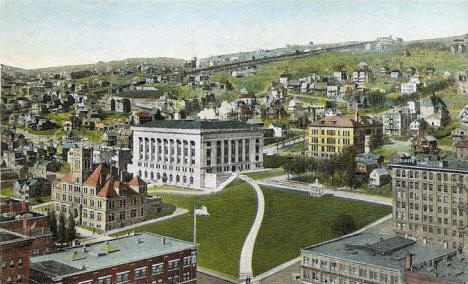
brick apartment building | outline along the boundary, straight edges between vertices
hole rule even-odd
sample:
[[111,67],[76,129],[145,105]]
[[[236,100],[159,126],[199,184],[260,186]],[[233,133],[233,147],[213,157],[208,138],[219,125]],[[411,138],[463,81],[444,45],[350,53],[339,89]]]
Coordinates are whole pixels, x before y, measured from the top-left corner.
[[77,247],[69,248],[55,253],[31,258],[30,273],[30,283],[72,283],[87,284],[96,283],[100,284],[121,283],[154,283],[158,284],[167,283],[197,283],[197,250],[195,244],[150,233],[143,233],[127,235],[110,240]]
[[0,228],[17,233],[32,239],[31,252],[32,255],[45,254],[52,250],[53,244],[53,238],[49,228],[49,217],[39,213],[33,212],[29,210],[29,203],[24,201],[11,198],[0,198],[0,203],[2,207],[2,213],[0,216]]
[[1,265],[0,278],[0,283],[29,283],[29,266],[33,239],[23,235],[5,230],[0,228],[0,261]]
[[395,231],[398,235],[413,238],[425,245],[431,245],[467,251],[468,247],[467,222],[468,180],[468,162],[463,162],[452,160],[442,159],[437,156],[420,155],[411,157],[402,157],[393,161],[389,166],[392,178],[393,198],[393,216],[396,223]]

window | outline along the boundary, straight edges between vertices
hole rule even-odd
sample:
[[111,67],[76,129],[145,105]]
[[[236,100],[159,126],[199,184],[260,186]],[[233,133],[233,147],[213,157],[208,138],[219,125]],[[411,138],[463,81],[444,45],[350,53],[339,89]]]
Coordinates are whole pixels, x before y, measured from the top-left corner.
[[23,266],[23,260],[21,258],[18,260],[17,267],[19,268]]
[[152,274],[156,274],[164,272],[163,271],[163,263],[160,263],[152,265]]
[[129,280],[129,276],[130,272],[128,271],[123,272],[117,273],[116,282],[116,283],[120,283],[125,282]]
[[170,270],[179,268],[179,260],[172,260],[174,261],[169,261],[169,267],[168,269]]
[[98,278],[98,279],[97,283],[100,284],[111,284],[111,275],[107,275],[109,276],[106,276]]
[[327,265],[327,261],[322,260],[320,263],[321,263],[321,268],[325,269]]
[[142,268],[135,269],[135,278],[141,278],[146,276],[147,272],[147,268],[145,267],[140,267]]
[[184,267],[189,266],[190,266],[191,262],[191,260],[190,262],[191,258],[189,255],[188,257],[184,257],[183,260],[183,265]]

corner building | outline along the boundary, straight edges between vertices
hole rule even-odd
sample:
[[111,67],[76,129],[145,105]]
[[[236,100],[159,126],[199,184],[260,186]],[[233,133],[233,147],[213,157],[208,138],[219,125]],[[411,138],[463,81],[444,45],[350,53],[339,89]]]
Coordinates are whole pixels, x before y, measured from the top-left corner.
[[128,166],[129,172],[142,177],[147,183],[158,183],[191,188],[215,188],[234,172],[258,169],[263,167],[263,130],[243,122],[210,120],[167,120],[152,122],[133,128],[133,159],[132,164]]
[[414,239],[425,245],[435,246],[464,251],[468,251],[467,222],[468,178],[468,163],[451,160],[445,160],[432,156],[415,156],[408,158],[402,158],[393,162],[389,166],[392,178],[393,200],[393,215],[395,222],[395,231],[399,235]]

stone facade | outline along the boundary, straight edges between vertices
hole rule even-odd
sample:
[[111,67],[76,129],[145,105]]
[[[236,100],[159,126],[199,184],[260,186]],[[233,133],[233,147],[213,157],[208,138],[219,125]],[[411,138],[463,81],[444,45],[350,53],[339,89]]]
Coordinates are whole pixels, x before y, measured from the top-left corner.
[[143,127],[133,127],[133,163],[128,166],[129,172],[140,176],[148,183],[158,183],[191,188],[215,188],[219,183],[220,177],[227,176],[234,172],[263,168],[263,134],[261,130],[242,122],[224,121],[203,121],[173,120],[171,121],[156,121],[148,124]]
[[52,197],[57,215],[61,212],[65,214],[73,214],[77,223],[103,230],[111,229],[125,226],[143,221],[147,213],[147,188],[146,183],[136,176],[128,183],[122,180],[116,168],[101,164],[94,168],[92,161],[93,157],[92,153],[92,149],[82,148],[75,148],[69,151],[69,160],[72,171],[63,178],[62,182],[57,184],[53,189],[52,193]]

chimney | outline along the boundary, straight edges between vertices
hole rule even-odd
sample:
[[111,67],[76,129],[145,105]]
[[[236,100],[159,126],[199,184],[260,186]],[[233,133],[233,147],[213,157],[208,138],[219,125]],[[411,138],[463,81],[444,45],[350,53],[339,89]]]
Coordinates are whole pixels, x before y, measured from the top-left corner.
[[22,204],[22,211],[24,212],[29,211],[28,204],[28,203],[23,200],[21,206]]
[[408,253],[405,259],[405,270],[412,271],[413,259],[413,255],[414,254]]
[[11,200],[9,203],[9,212],[14,212],[13,202]]
[[23,214],[23,230],[27,231],[26,230],[28,229],[28,225],[27,216],[26,214]]
[[359,111],[356,111],[355,116],[355,121],[358,122],[360,121],[360,118]]
[[166,237],[163,237],[163,245],[167,244],[166,243]]

